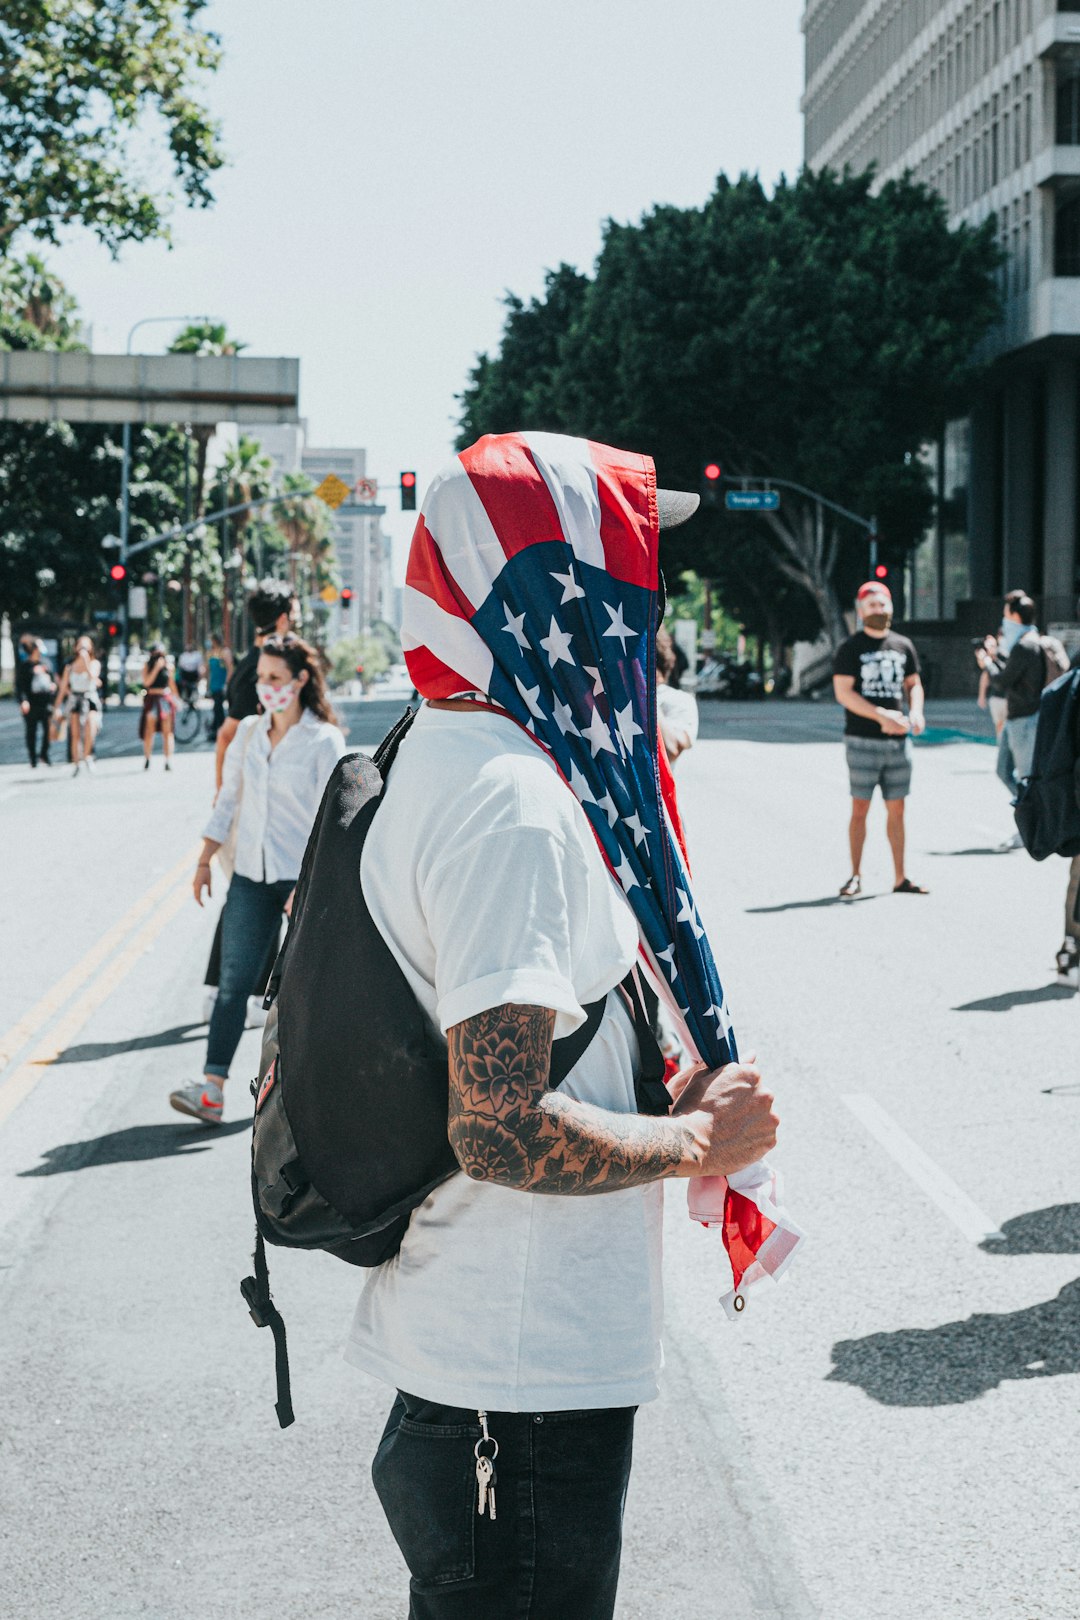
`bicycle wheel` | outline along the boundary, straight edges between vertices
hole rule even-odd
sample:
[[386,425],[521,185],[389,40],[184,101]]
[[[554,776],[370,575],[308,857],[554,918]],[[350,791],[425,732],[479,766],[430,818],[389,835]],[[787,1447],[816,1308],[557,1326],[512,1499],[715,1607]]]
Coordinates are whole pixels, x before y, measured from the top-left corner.
[[175,717],[174,724],[174,732],[177,742],[181,744],[188,744],[198,736],[201,715],[193,702],[187,702],[180,708]]

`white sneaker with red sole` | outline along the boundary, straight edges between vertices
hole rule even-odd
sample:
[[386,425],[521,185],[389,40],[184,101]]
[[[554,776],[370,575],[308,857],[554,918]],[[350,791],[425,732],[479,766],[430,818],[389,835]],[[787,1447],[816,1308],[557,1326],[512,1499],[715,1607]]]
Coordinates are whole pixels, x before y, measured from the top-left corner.
[[223,1091],[221,1086],[206,1080],[179,1088],[170,1093],[169,1102],[175,1110],[199,1119],[207,1123],[220,1124],[223,1118]]

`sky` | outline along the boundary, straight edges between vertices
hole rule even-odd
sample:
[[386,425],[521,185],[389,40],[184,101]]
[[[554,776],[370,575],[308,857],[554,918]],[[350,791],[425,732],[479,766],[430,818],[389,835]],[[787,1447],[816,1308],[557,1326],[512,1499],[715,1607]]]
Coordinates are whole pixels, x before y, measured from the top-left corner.
[[[213,209],[173,213],[173,245],[129,245],[115,261],[82,232],[45,255],[79,299],[96,352],[123,352],[130,327],[142,317],[209,314],[223,319],[251,354],[300,356],[302,413],[313,445],[366,446],[369,470],[383,481],[399,579],[413,519],[396,513],[398,473],[415,467],[422,488],[452,453],[459,393],[478,352],[497,348],[507,289],[527,298],[542,290],[544,269],[565,262],[589,270],[599,251],[604,219],[636,220],[654,204],[699,205],[721,172],[754,171],[768,183],[801,165],[802,0],[386,0],[214,0],[205,15],[222,39],[225,62],[204,93],[222,128],[229,165],[215,180]],[[135,347],[159,353],[171,336],[164,325],[141,330]]]

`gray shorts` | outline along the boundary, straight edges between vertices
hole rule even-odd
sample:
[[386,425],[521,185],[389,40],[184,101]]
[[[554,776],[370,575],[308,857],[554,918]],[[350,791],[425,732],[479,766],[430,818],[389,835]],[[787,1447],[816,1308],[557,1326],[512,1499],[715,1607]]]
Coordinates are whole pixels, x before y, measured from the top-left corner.
[[912,770],[912,745],[909,737],[882,737],[878,739],[847,736],[844,741],[852,798],[870,800],[876,787],[880,787],[884,800],[905,799],[910,790]]

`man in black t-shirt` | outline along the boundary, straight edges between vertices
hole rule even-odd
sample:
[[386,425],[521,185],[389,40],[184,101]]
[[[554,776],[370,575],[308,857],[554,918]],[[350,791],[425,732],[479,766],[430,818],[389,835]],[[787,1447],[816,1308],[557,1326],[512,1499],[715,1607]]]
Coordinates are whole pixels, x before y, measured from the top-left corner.
[[255,630],[254,645],[235,666],[226,691],[228,717],[219,728],[216,741],[216,791],[220,790],[225,752],[236,733],[240,720],[260,712],[256,691],[256,671],[261,643],[270,635],[285,635],[299,624],[299,602],[292,587],[287,582],[269,578],[260,582],[248,598],[248,607]]
[[853,873],[839,891],[842,898],[853,898],[861,894],[861,860],[865,842],[867,817],[875,787],[880,787],[886,805],[888,838],[895,866],[894,893],[927,894],[905,874],[905,800],[910,788],[912,764],[911,737],[925,730],[924,699],[917,652],[911,641],[891,630],[893,605],[890,590],[879,582],[867,582],[858,591],[855,605],[862,627],[836,650],[833,669],[834,694],[845,710],[845,744],[852,800],[849,840]]

